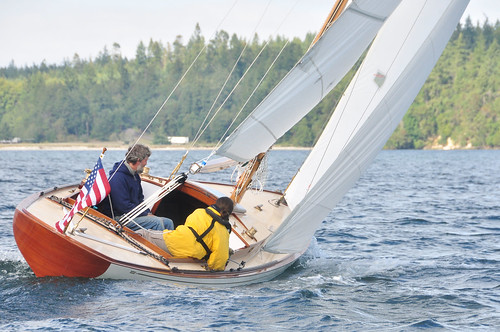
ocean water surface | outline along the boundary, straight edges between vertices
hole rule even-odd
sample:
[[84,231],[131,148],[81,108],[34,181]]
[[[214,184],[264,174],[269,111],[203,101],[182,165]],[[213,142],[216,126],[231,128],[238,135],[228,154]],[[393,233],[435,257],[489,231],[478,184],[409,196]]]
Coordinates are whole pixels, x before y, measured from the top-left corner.
[[[93,166],[101,151],[55,151],[51,150],[21,151],[0,150],[0,263],[0,331],[81,330],[85,331],[146,330],[199,331],[226,330],[249,331],[261,330],[362,331],[500,331],[500,151],[382,151],[373,164],[322,224],[305,255],[282,275],[269,282],[234,288],[219,289],[188,287],[158,282],[121,281],[55,277],[36,278],[18,250],[12,233],[12,218],[17,204],[30,194],[50,187],[79,182],[85,169]],[[268,162],[268,177],[264,185],[267,189],[284,190],[308,151],[270,151]],[[148,166],[155,175],[168,176],[185,151],[154,151]],[[125,154],[123,150],[107,151],[103,164],[106,170]],[[210,175],[208,180],[225,180],[232,175],[229,169],[221,175]],[[207,156],[207,151],[192,151],[190,162]]]

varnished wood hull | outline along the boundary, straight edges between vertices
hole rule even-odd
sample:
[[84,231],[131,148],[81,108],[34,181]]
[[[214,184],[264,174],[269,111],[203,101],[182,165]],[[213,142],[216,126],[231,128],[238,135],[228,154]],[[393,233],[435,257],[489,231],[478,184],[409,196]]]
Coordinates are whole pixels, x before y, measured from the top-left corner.
[[55,228],[49,228],[25,211],[16,209],[14,217],[13,227],[14,235],[17,244],[26,261],[37,277],[52,276],[83,277],[93,278],[101,275],[110,267],[110,262],[103,258],[89,248],[85,248],[60,234]]

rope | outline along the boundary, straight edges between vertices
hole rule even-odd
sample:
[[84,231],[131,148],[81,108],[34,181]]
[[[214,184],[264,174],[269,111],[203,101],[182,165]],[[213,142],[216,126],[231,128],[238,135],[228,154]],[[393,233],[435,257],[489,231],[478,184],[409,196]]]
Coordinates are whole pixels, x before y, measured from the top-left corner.
[[[110,221],[106,219],[87,214],[86,218],[94,222],[112,232],[118,235],[128,243],[135,247],[149,256],[159,261],[169,267],[169,261],[164,257],[153,252],[128,235],[121,227],[119,228],[114,224]],[[71,208],[71,204],[56,196],[53,195],[48,198],[57,203],[67,208]],[[81,211],[77,212],[81,214]]]
[[266,181],[268,173],[268,154],[266,153],[264,157],[261,161],[261,163],[259,167],[255,173],[252,181],[252,185],[255,180],[256,184],[252,186],[252,189],[257,192],[262,192],[265,186]]
[[152,205],[159,201],[182,184],[184,182],[181,180],[185,179],[185,175],[181,174],[176,177],[167,183],[130,211],[122,216],[119,222],[124,226],[134,219],[142,213],[147,209],[149,205]]

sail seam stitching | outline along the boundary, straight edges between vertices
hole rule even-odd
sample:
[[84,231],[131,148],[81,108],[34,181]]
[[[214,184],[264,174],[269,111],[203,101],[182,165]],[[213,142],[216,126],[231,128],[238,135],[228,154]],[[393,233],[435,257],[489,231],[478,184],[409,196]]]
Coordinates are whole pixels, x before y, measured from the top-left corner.
[[353,5],[346,9],[346,11],[353,11],[353,12],[373,19],[379,21],[383,22],[385,21],[387,17],[378,16],[371,13],[363,10],[358,7]]
[[321,99],[323,99],[324,95],[324,86],[323,77],[322,73],[319,68],[315,63],[312,57],[310,61],[312,65],[313,65],[317,72],[319,76],[318,80],[316,80],[321,82]]
[[276,141],[278,139],[273,133],[269,127],[267,126],[261,121],[252,115],[249,116],[253,119],[254,119],[254,121],[260,124]]

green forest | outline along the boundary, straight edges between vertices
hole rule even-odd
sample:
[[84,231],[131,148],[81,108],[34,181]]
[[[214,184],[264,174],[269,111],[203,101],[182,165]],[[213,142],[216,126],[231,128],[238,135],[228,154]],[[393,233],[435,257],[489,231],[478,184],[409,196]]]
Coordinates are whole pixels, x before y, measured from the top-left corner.
[[[77,53],[60,65],[43,63],[18,69],[13,61],[7,68],[0,68],[0,141],[16,139],[33,143],[111,141],[127,143],[137,138],[147,128],[147,136],[152,144],[168,144],[167,136],[188,136],[192,141],[210,112],[220,111],[199,140],[200,145],[217,143],[230,127],[234,128],[292,68],[309,47],[314,37],[311,33],[304,40],[279,37],[261,41],[256,34],[252,40],[246,40],[220,30],[211,40],[205,40],[198,25],[186,43],[180,35],[174,42],[164,44],[154,40],[138,43],[135,58],[128,59],[121,54],[120,45],[116,43],[109,49],[105,47],[94,59],[82,59]],[[386,145],[390,149],[421,149],[451,143],[460,148],[500,148],[500,22],[492,24],[488,21],[474,25],[469,18],[465,23],[458,25],[445,50],[410,109]],[[344,80],[307,116],[277,142],[282,146],[312,146],[354,72],[355,67]]]

